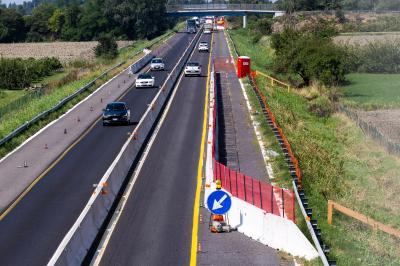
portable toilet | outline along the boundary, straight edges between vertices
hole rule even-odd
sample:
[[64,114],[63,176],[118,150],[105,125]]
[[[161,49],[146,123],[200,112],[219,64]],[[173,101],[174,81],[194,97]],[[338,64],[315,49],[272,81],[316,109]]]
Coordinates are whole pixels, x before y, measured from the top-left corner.
[[238,78],[242,78],[248,76],[246,75],[250,74],[250,57],[246,56],[239,56],[237,60],[237,74]]

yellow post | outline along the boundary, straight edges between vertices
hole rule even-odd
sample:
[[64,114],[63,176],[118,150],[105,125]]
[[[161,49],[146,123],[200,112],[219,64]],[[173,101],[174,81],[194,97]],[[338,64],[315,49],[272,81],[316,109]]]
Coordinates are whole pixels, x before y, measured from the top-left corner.
[[328,224],[332,224],[333,207],[333,202],[330,200],[328,200],[328,207],[327,218]]

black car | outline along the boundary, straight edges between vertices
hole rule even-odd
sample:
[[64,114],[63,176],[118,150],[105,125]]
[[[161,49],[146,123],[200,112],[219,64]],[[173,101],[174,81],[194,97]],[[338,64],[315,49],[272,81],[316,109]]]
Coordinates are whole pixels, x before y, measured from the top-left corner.
[[128,125],[130,122],[130,110],[125,102],[114,102],[107,104],[107,105],[105,109],[103,109],[103,114],[102,118],[103,122],[103,125],[116,124],[122,123]]

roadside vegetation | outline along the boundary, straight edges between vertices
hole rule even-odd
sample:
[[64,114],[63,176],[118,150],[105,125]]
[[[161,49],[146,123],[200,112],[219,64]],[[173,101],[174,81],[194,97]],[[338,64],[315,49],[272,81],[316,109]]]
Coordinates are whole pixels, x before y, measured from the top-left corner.
[[[335,105],[339,103],[347,103],[351,93],[357,95],[357,91],[367,95],[365,102],[374,102],[380,104],[387,104],[389,99],[399,95],[395,84],[385,90],[374,90],[374,84],[381,82],[388,84],[397,80],[399,74],[376,74],[361,72],[380,63],[379,56],[367,56],[367,60],[347,60],[357,58],[354,50],[336,46],[330,41],[322,39],[330,36],[319,36],[315,43],[328,42],[327,47],[343,50],[350,55],[346,58],[340,57],[341,61],[319,59],[318,49],[299,48],[291,54],[294,62],[298,62],[296,57],[327,63],[317,64],[323,71],[318,70],[307,83],[296,69],[300,66],[280,59],[286,55],[276,50],[281,48],[288,49],[285,45],[276,45],[289,40],[280,35],[277,42],[272,36],[264,36],[254,39],[251,27],[249,30],[237,29],[230,30],[230,34],[240,54],[251,56],[252,68],[271,74],[301,87],[289,90],[271,86],[268,80],[261,76],[257,76],[257,83],[266,95],[270,105],[299,159],[303,175],[303,182],[310,204],[322,230],[323,239],[331,248],[331,257],[337,260],[338,265],[400,265],[400,250],[397,238],[372,229],[349,217],[335,213],[332,226],[326,223],[327,207],[327,200],[330,199],[390,226],[400,229],[400,215],[398,211],[400,204],[400,198],[397,192],[400,188],[400,159],[387,153],[385,149],[367,137],[357,125],[342,114],[335,112]],[[326,78],[324,71],[343,67],[344,72],[330,71],[327,76],[341,74],[339,78]],[[287,165],[272,161],[275,169],[283,168]],[[370,46],[358,52],[366,55]],[[268,132],[263,131],[265,139],[271,137]],[[344,90],[336,85],[349,85]],[[371,85],[364,91],[363,85],[367,83]],[[257,103],[252,99],[253,109]],[[270,149],[278,149],[273,144]],[[301,30],[300,34],[309,35]],[[289,33],[281,31],[283,35]],[[306,69],[311,66],[302,66]],[[342,94],[346,96],[344,100]]]
[[62,40],[67,41],[85,41],[94,40],[105,35],[110,35],[118,39],[125,39],[134,40],[148,38],[153,38],[163,33],[175,24],[175,20],[165,16],[165,0],[147,0],[145,6],[141,0],[110,0],[64,1],[43,1],[39,0],[32,3],[31,7],[28,2],[21,5],[0,6],[0,42],[36,42]]

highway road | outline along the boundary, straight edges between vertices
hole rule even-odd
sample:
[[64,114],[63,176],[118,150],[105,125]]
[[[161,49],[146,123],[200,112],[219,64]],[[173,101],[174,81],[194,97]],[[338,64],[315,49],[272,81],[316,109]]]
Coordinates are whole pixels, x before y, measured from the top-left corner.
[[[202,135],[209,53],[200,53],[196,50],[189,61],[199,62],[202,66],[202,77],[183,77],[178,87],[170,109],[152,145],[123,211],[107,245],[100,264],[105,265],[189,265],[191,249],[194,202],[197,183],[197,173]],[[211,45],[211,35],[202,35],[199,41],[206,41]]]
[[[93,190],[93,185],[99,181],[120,150],[135,125],[103,127],[101,121],[98,121],[82,140],[69,151],[56,166],[49,171],[0,223],[0,265],[45,265],[48,261],[59,244],[79,215],[89,199]],[[138,122],[159,88],[147,89],[135,89],[131,88],[121,100],[127,102],[131,109],[133,122]],[[167,51],[164,57],[166,64],[166,71],[154,73],[157,85],[162,84],[166,77],[168,69],[172,69],[194,35],[179,34],[177,43]],[[177,134],[177,139],[181,138]]]

